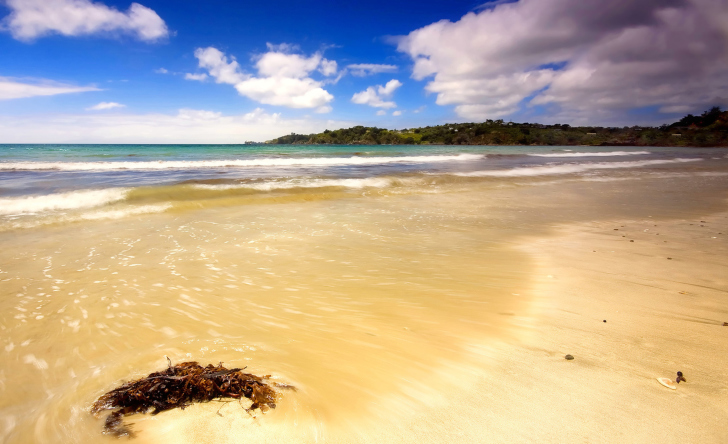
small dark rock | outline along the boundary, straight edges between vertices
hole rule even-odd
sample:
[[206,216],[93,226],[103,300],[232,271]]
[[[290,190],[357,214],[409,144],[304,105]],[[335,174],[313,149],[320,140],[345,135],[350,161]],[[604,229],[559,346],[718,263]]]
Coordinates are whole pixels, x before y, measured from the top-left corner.
[[605,323],[608,321],[604,320],[602,321]]
[[670,257],[666,258],[669,260],[672,260],[672,258]]
[[566,356],[565,354],[565,359],[568,360],[574,360],[574,357],[572,355],[568,354]]
[[724,326],[728,326],[728,322],[724,322],[723,325]]
[[634,242],[634,240],[630,240],[630,242]]
[[677,374],[676,383],[678,384],[682,381],[686,382],[686,380],[684,377],[682,372],[680,371],[678,371]]

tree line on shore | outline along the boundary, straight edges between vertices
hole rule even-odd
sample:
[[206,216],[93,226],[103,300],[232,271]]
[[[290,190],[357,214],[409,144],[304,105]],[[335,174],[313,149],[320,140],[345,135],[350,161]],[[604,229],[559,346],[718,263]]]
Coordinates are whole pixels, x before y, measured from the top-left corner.
[[272,144],[326,144],[349,145],[409,144],[456,145],[530,145],[545,146],[554,145],[629,146],[684,146],[709,147],[728,146],[728,111],[723,111],[718,107],[714,107],[698,116],[690,114],[675,123],[658,127],[574,127],[564,124],[545,125],[533,123],[516,123],[499,120],[487,120],[481,123],[457,123],[398,130],[359,126],[336,130],[327,130],[321,133],[305,135],[292,133],[266,142]]

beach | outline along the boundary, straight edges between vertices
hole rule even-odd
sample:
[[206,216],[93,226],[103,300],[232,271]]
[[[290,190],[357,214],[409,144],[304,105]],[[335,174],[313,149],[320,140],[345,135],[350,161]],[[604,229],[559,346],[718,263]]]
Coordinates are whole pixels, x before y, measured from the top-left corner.
[[[1,222],[2,340],[0,432],[3,442],[100,442],[104,418],[89,414],[94,399],[121,383],[166,367],[166,359],[238,366],[298,389],[281,391],[276,410],[248,413],[240,402],[212,403],[162,413],[129,417],[140,442],[724,442],[728,436],[727,364],[728,280],[728,161],[725,150],[552,147],[430,148],[368,153],[353,152],[353,147],[321,148],[311,154],[266,146],[264,151],[230,161],[231,150],[211,154],[192,149],[174,159],[134,152],[142,159],[121,159],[124,147],[102,159],[50,158],[51,154],[5,154],[2,187],[5,211]],[[674,378],[678,370],[688,379],[673,391],[659,384],[656,377]]]

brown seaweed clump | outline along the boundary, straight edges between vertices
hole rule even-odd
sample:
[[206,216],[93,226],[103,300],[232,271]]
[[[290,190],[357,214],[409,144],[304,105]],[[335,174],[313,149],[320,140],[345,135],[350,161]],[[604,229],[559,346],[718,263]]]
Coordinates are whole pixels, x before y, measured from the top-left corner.
[[[217,367],[210,364],[204,367],[195,362],[185,362],[173,366],[170,361],[167,370],[153,373],[143,378],[126,383],[102,396],[92,405],[91,413],[97,414],[104,410],[115,410],[106,419],[104,433],[119,436],[134,436],[129,427],[123,424],[123,416],[139,413],[145,413],[153,408],[152,415],[178,407],[182,409],[196,402],[207,402],[220,398],[248,398],[253,402],[248,411],[259,407],[264,411],[275,407],[276,393],[264,380],[270,376],[261,377],[243,372],[241,368],[227,369],[220,363]],[[286,389],[292,387],[280,385]]]

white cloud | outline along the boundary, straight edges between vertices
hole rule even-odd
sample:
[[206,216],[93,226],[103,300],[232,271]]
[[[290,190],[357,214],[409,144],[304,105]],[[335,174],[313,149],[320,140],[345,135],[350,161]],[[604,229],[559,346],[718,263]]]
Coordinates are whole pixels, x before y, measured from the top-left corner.
[[158,74],[166,74],[170,72],[166,69],[162,67],[161,68],[155,69],[154,72]]
[[376,115],[379,116],[383,116],[387,114],[388,113],[384,110],[380,110],[376,112]]
[[238,63],[233,57],[229,58],[215,47],[199,48],[194,52],[199,61],[199,66],[206,69],[217,83],[225,83],[233,85],[240,94],[261,103],[296,108],[315,108],[317,112],[329,112],[332,108],[327,104],[333,100],[333,96],[322,88],[323,83],[310,77],[313,72],[317,70],[328,76],[336,73],[336,62],[327,60],[318,52],[308,58],[302,55],[287,53],[297,48],[292,45],[269,45],[270,51],[256,58],[255,66],[258,72],[258,77],[243,73]]
[[233,56],[229,62],[226,55],[214,47],[199,48],[193,52],[199,63],[199,66],[208,70],[210,75],[219,83],[235,84],[244,81],[248,76],[242,74],[239,64]]
[[222,116],[222,112],[218,112],[203,110],[198,110],[186,108],[178,110],[178,118],[189,120],[206,121],[214,120],[218,119]]
[[402,111],[398,110],[392,113],[393,116],[400,116],[402,115]]
[[318,71],[325,76],[331,76],[337,74],[337,62],[331,60],[323,59],[321,62],[321,66]]
[[429,79],[425,90],[436,94],[439,105],[455,105],[455,111],[463,118],[482,119],[506,116],[528,105],[545,105],[556,108],[561,115],[584,120],[603,121],[633,108],[657,106],[667,110],[677,110],[681,106],[696,108],[728,102],[728,0],[644,0],[632,2],[612,2],[601,0],[521,0],[514,3],[501,2],[478,13],[469,13],[456,22],[444,20],[414,31],[399,40],[398,49],[410,55],[415,62],[412,75],[416,79]]
[[32,83],[20,81],[16,79],[4,77],[0,77],[0,100],[26,98],[38,96],[49,96],[61,94],[75,93],[93,91],[100,91],[99,88],[92,86],[82,87],[54,82],[46,80]]
[[378,86],[377,90],[380,96],[388,97],[392,95],[394,91],[402,85],[402,83],[396,79],[392,79],[383,86]]
[[234,86],[238,92],[242,95],[264,104],[284,106],[295,108],[316,108],[324,106],[333,99],[332,95],[319,87],[320,83],[310,78],[272,77],[252,77]]
[[195,74],[191,73],[186,73],[184,77],[186,80],[201,81],[205,81],[208,77],[208,75],[204,73]]
[[10,15],[4,19],[7,28],[15,39],[29,40],[55,33],[67,36],[118,33],[128,33],[143,41],[156,41],[168,36],[169,32],[165,23],[153,10],[137,3],[132,3],[128,11],[124,13],[100,3],[87,0],[5,0],[6,5],[11,11]]
[[279,113],[269,113],[260,108],[238,115],[224,115],[219,112],[208,110],[182,109],[175,114],[93,114],[71,115],[1,116],[0,121],[1,143],[241,143],[248,140],[261,141],[269,140],[292,132],[301,133],[321,132],[327,129],[350,127],[355,123],[322,119],[305,118],[299,119],[286,119]]
[[119,103],[113,102],[100,102],[100,103],[91,107],[85,109],[91,111],[107,110],[117,108],[122,108],[126,106],[124,105]]
[[360,77],[381,73],[392,73],[397,71],[398,67],[394,65],[382,64],[351,64],[347,65],[347,69],[351,72],[352,75]]
[[397,107],[396,103],[392,101],[386,101],[394,92],[398,88],[403,85],[401,82],[395,79],[392,79],[383,86],[380,85],[369,87],[365,90],[354,94],[351,100],[354,103],[368,105],[374,107],[389,109]]
[[280,44],[275,44],[268,42],[266,44],[267,49],[271,52],[277,52],[290,53],[296,51],[300,51],[300,46],[295,44],[282,43]]

